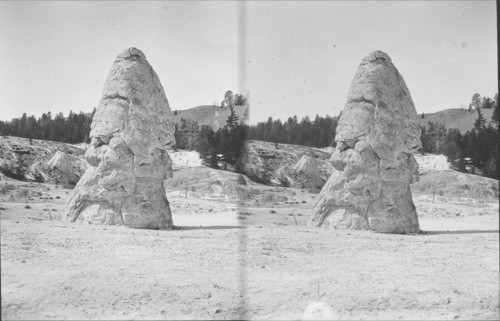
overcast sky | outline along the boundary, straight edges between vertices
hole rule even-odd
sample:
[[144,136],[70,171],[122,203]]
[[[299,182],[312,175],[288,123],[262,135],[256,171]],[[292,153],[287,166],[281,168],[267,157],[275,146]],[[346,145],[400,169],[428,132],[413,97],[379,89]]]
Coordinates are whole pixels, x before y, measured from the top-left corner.
[[344,105],[350,83],[362,58],[372,50],[382,50],[390,56],[407,83],[418,112],[429,112],[468,105],[474,92],[491,97],[497,92],[497,62],[496,9],[494,1],[455,1],[451,2],[411,1],[352,1],[281,2],[250,1],[244,3],[246,38],[239,28],[242,21],[238,3],[226,1],[189,2],[45,2],[0,2],[0,120],[19,116],[24,112],[38,116],[45,112],[91,111],[98,104],[105,79],[116,55],[126,48],[133,46],[142,50],[157,73],[164,87],[172,109],[183,109],[220,101],[227,89],[250,94],[252,122],[265,120],[269,117],[285,119],[290,116],[338,115]]
[[38,115],[49,110],[53,112],[63,111],[66,117],[70,109],[74,111],[90,111],[98,105],[106,77],[116,56],[126,48],[135,47],[143,51],[147,59],[159,76],[172,109],[184,109],[221,101],[226,90],[238,86],[238,30],[237,3],[227,2],[97,2],[57,1],[53,2],[39,1],[31,2],[17,1],[13,2],[0,2],[0,101],[1,119],[7,119],[25,113]]

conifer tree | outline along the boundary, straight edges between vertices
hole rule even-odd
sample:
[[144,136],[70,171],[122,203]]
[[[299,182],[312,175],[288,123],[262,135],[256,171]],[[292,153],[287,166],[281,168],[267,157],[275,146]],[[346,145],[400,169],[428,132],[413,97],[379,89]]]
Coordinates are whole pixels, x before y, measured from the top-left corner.
[[480,108],[477,108],[476,110],[478,114],[478,118],[475,120],[474,125],[474,130],[476,130],[478,132],[482,131],[485,128],[486,120],[483,115]]

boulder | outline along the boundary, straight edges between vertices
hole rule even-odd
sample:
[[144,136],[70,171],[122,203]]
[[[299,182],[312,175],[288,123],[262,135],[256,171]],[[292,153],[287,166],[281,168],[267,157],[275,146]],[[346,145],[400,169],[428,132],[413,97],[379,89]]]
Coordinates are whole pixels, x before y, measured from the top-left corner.
[[49,176],[51,181],[55,183],[63,184],[68,185],[75,185],[80,180],[80,176],[75,168],[72,163],[72,159],[65,152],[57,151],[54,155],[43,167],[44,171],[41,173],[46,173],[45,175]]
[[314,158],[304,154],[299,161],[290,169],[289,174],[293,185],[313,191],[320,191],[330,176],[333,170],[333,166],[329,162]]
[[101,100],[92,121],[90,134],[91,142],[84,156],[90,166],[78,183],[68,204],[64,221],[81,221],[91,223],[125,225],[136,228],[164,229],[173,227],[171,214],[163,183],[166,178],[172,177],[172,162],[166,149],[175,144],[174,125],[171,119],[171,111],[160,80],[142,52],[135,48],[129,48],[118,55],[105,82]]
[[418,172],[418,165],[413,155],[421,146],[420,133],[415,108],[408,89],[403,79],[387,54],[380,51],[375,51],[366,56],[362,61],[351,84],[346,105],[339,120],[335,138],[337,145],[332,154],[330,160],[334,168],[332,175],[321,191],[313,208],[313,216],[310,222],[311,226],[328,226],[341,229],[369,229],[377,232],[392,233],[416,233],[420,231],[417,215],[409,186]]

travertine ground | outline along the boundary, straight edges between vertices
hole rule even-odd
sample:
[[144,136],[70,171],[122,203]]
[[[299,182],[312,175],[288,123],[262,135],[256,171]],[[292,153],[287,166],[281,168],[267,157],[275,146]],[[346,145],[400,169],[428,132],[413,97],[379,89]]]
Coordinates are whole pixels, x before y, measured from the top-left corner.
[[488,201],[475,203],[436,196],[433,204],[431,195],[415,195],[414,199],[420,216],[421,228],[431,233],[423,235],[392,235],[305,227],[315,195],[301,190],[249,184],[253,197],[245,201],[246,209],[239,211],[235,205],[226,201],[205,199],[174,192],[168,195],[175,224],[185,228],[173,231],[141,230],[124,227],[60,222],[59,218],[71,191],[54,185],[29,183],[2,179],[0,183],[0,193],[2,319],[301,319],[322,316],[345,319],[499,319],[499,264],[498,203]]

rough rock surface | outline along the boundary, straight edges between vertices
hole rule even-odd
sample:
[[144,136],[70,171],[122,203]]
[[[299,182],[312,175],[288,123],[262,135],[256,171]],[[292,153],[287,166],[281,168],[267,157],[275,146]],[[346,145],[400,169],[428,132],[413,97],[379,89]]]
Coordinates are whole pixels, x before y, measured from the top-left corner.
[[412,193],[419,194],[448,197],[453,197],[464,198],[464,202],[470,203],[470,199],[489,201],[498,201],[499,197],[499,181],[491,178],[459,172],[454,170],[441,170],[427,173],[420,176],[420,180],[411,185]]
[[[69,186],[74,186],[83,174],[88,166],[87,162],[83,158],[85,151],[82,149],[69,144],[58,142],[34,139],[30,144],[29,139],[25,138],[9,136],[0,136],[0,171],[6,176],[17,180],[61,184]],[[63,171],[60,170],[58,165],[60,157],[54,158],[57,153],[63,154],[65,159],[71,164],[71,167],[65,166]],[[54,166],[48,166],[49,161]]]
[[174,177],[165,181],[165,188],[168,194],[188,198],[198,198],[237,204],[239,200],[244,200],[252,197],[247,190],[248,179],[243,175],[227,171],[218,170],[203,166],[182,168],[176,171]]
[[295,184],[312,191],[319,191],[324,185],[333,171],[333,167],[330,163],[311,157],[307,155],[303,155],[301,159],[290,169],[290,174]]
[[327,226],[344,229],[370,229],[377,232],[394,233],[419,233],[419,223],[410,188],[413,178],[418,172],[418,166],[412,154],[421,147],[419,130],[416,111],[408,89],[402,77],[396,69],[388,55],[380,51],[375,51],[366,56],[362,61],[351,84],[347,102],[338,123],[336,135],[337,146],[334,150],[330,159],[335,170],[321,191],[313,210],[312,226]]
[[[302,188],[314,191],[318,191],[331,174],[332,166],[327,162],[330,154],[324,151],[314,148],[304,146],[289,144],[276,144],[262,141],[248,140],[245,144],[243,151],[236,165],[239,170],[253,181],[270,185],[287,187]],[[308,156],[318,167],[320,172],[315,175],[324,179],[319,189],[316,185],[317,181],[313,182],[305,179],[304,171],[304,166],[299,164],[303,156]],[[305,170],[309,173],[311,171]]]
[[173,226],[169,204],[165,195],[163,180],[172,176],[172,162],[166,149],[175,143],[174,126],[170,119],[171,115],[170,107],[159,79],[141,51],[135,48],[129,48],[117,56],[105,83],[102,97],[91,125],[91,143],[84,156],[90,165],[76,187],[67,207],[65,221],[82,221],[101,224],[124,224],[130,227],[139,228],[166,229]]
[[72,160],[69,155],[61,151],[57,151],[55,155],[46,163],[44,167],[45,172],[49,174],[52,179],[58,183],[68,185],[76,185],[80,178],[72,163]]

